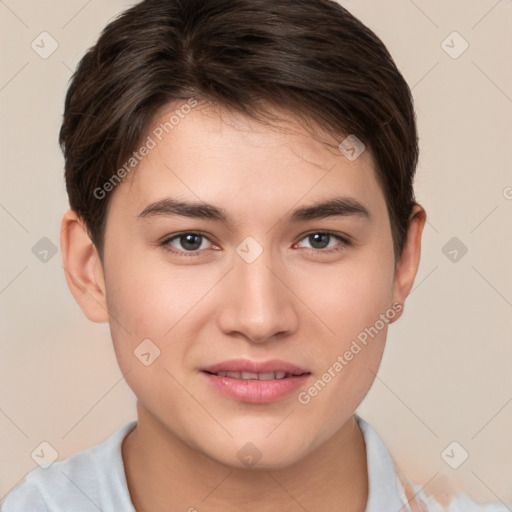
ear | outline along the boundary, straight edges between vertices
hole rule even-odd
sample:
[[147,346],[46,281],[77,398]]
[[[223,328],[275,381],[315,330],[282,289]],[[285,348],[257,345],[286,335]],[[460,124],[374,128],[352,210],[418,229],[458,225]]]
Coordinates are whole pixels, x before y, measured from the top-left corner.
[[393,320],[394,321],[400,317],[403,310],[404,303],[412,288],[419,264],[421,251],[421,238],[426,219],[426,211],[419,205],[415,205],[409,218],[409,224],[406,239],[403,250],[396,264],[393,288],[393,302],[401,303],[402,307]]
[[60,242],[66,281],[72,294],[87,318],[94,322],[107,322],[109,318],[106,301],[105,284],[103,268],[97,249],[91,240],[84,222],[77,215],[71,208],[64,215],[62,220]]

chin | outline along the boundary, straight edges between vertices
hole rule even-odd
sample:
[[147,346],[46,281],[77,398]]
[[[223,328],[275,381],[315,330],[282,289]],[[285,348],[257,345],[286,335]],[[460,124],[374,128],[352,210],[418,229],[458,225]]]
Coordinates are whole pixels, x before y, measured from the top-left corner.
[[219,463],[232,468],[243,469],[268,470],[275,470],[284,469],[298,462],[307,455],[309,451],[304,448],[304,440],[296,440],[296,445],[293,440],[288,438],[288,443],[281,437],[276,437],[274,441],[270,442],[268,438],[266,440],[264,435],[254,436],[252,442],[250,436],[245,436],[244,439],[234,439],[230,446],[222,445],[216,446],[214,450],[203,451],[203,453]]

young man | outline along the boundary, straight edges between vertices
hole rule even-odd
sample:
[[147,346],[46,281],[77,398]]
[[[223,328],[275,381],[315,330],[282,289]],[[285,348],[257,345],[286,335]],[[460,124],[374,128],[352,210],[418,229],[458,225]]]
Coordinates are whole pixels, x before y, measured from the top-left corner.
[[418,154],[414,111],[408,87],[381,41],[342,7],[331,0],[145,0],[108,25],[95,46],[83,58],[68,90],[60,139],[66,159],[66,182],[71,208],[63,217],[61,245],[68,287],[88,318],[95,322],[109,322],[118,363],[137,399],[138,417],[101,444],[45,468],[35,468],[4,500],[2,512],[56,511],[248,511],[397,512],[401,510],[440,510],[440,506],[399,473],[388,451],[374,429],[354,412],[373,383],[382,357],[388,326],[400,317],[418,268],[425,211],[414,199],[412,185]]

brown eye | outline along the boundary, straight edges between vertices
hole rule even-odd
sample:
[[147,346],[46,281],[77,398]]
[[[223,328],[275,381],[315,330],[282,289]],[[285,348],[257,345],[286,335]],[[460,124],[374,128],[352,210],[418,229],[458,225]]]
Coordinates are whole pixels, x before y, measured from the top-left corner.
[[169,251],[175,253],[196,253],[207,248],[207,243],[206,246],[202,243],[209,239],[200,233],[189,232],[174,235],[166,240],[161,244]]

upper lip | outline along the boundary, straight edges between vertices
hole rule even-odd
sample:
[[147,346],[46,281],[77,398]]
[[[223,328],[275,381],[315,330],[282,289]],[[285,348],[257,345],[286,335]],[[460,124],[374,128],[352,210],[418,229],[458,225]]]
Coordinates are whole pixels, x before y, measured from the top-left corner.
[[289,374],[299,375],[311,372],[294,364],[284,361],[276,359],[261,361],[255,361],[247,359],[233,359],[214,364],[200,369],[209,373],[228,372],[245,372],[256,373],[285,372]]

